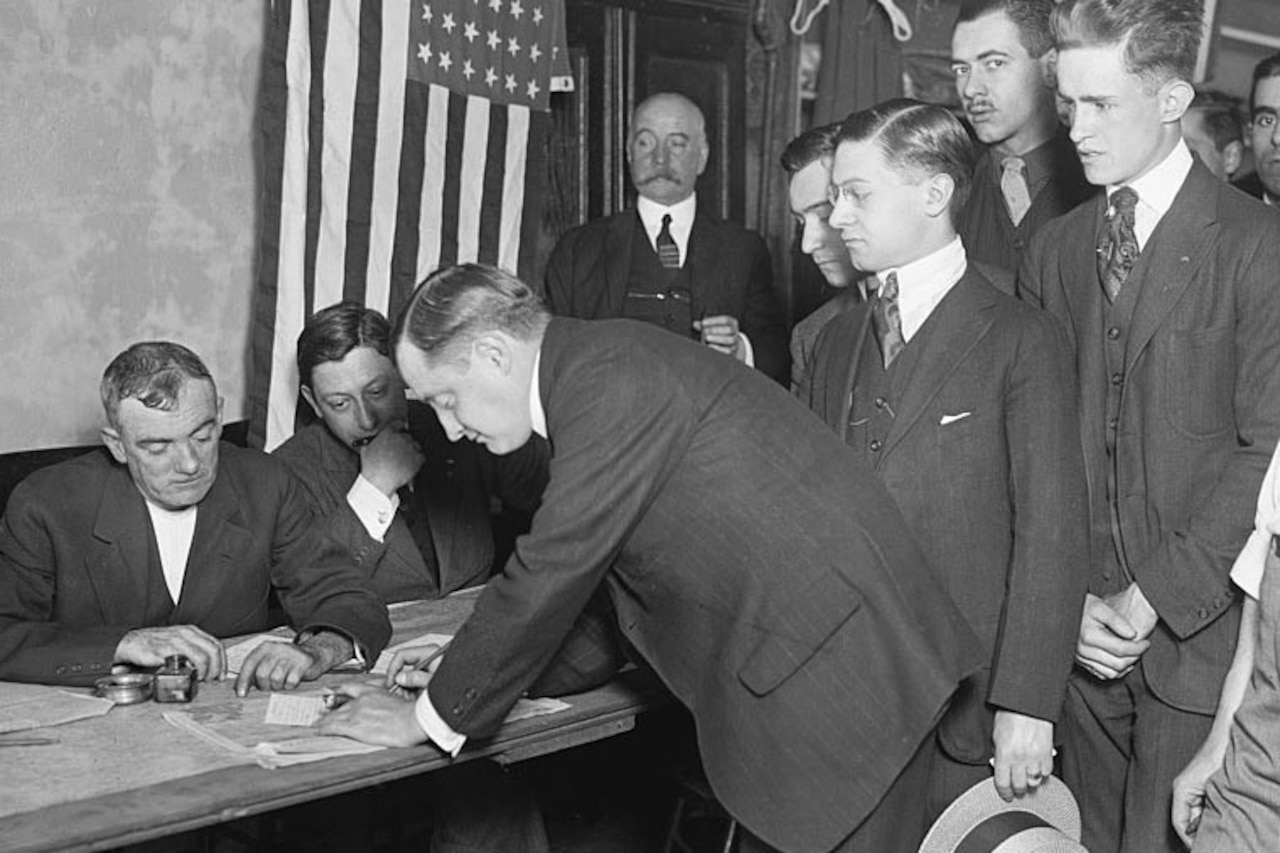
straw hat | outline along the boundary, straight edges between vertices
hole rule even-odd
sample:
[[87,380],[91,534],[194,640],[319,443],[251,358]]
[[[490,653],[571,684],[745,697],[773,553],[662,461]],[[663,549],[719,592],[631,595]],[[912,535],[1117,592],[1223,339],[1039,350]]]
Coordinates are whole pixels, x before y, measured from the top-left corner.
[[934,824],[919,849],[919,853],[1081,853],[1089,853],[1080,842],[1081,824],[1078,806],[1069,789],[1061,780],[1049,776],[1034,792],[1010,802],[1001,799],[992,780],[988,778],[974,785],[950,804]]

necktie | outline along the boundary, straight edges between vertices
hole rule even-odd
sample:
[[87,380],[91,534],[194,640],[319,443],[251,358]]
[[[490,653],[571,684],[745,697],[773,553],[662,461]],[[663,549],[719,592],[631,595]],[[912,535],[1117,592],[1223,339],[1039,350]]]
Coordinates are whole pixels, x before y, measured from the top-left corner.
[[1031,200],[1027,183],[1024,160],[1016,156],[1009,156],[1002,161],[1002,172],[1000,182],[1001,191],[1006,203],[1013,223],[1016,227],[1025,216],[1031,205]]
[[905,346],[898,303],[898,282],[895,272],[890,272],[881,286],[873,308],[872,317],[876,333],[880,343],[884,365],[886,369]]
[[1139,249],[1134,229],[1135,209],[1138,199],[1136,191],[1126,186],[1118,189],[1111,196],[1106,229],[1102,233],[1097,250],[1098,274],[1108,298],[1114,303],[1139,253]]
[[679,249],[670,232],[670,225],[672,218],[670,214],[664,214],[662,221],[661,229],[657,237],[656,244],[661,265],[668,269],[680,269],[680,256]]

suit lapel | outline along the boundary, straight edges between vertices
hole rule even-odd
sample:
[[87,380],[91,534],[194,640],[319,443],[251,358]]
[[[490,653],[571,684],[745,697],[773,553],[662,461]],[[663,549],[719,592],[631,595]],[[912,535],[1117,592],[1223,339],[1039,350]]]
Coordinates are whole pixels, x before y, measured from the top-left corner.
[[242,513],[234,485],[224,470],[220,470],[210,491],[200,503],[181,593],[173,619],[174,624],[200,624],[215,608],[227,584],[232,582],[238,557],[249,547],[253,535]]
[[1191,282],[1203,259],[1209,255],[1208,248],[1217,239],[1219,228],[1216,221],[1216,203],[1220,189],[1215,178],[1196,162],[1170,208],[1161,219],[1147,243],[1147,249],[1157,249],[1147,256],[1138,302],[1135,307],[1130,344],[1126,350],[1126,373],[1131,369],[1171,309],[1175,305]]
[[605,242],[606,291],[604,296],[606,310],[592,316],[603,317],[624,317],[625,302],[630,272],[634,239],[637,228],[643,228],[638,212],[633,209],[615,216],[610,220]]
[[[832,321],[828,334],[831,341],[832,356],[829,362],[828,379],[825,383],[826,398],[824,404],[830,425],[834,427],[842,441],[847,441],[849,424],[851,417],[854,387],[866,345],[871,319],[870,301],[863,301]],[[832,424],[832,415],[836,420]]]
[[[691,315],[696,320],[708,313],[708,305],[718,305],[717,296],[723,265],[715,260],[722,257],[719,242],[719,232],[703,215],[695,214],[686,249],[687,253],[686,265],[691,289]],[[720,313],[719,308],[713,313]]]
[[[1059,251],[1058,256],[1062,271],[1059,279],[1069,310],[1070,327],[1068,331],[1073,341],[1079,342],[1078,329],[1089,327],[1088,318],[1099,309],[1099,304],[1103,297],[1102,285],[1098,275],[1096,245],[1105,217],[1107,204],[1105,192],[1100,192],[1087,204],[1092,206],[1092,215],[1086,217],[1085,221],[1093,225],[1087,234],[1079,235],[1079,239],[1087,245],[1078,251]],[[1074,287],[1072,282],[1081,282],[1084,286]]]
[[921,417],[949,377],[989,331],[994,321],[990,309],[995,305],[992,296],[980,288],[978,274],[971,268],[936,307],[917,334],[917,342],[922,345],[915,357],[915,365],[901,365],[911,370],[897,413],[886,437],[882,460],[886,458]]
[[123,465],[113,464],[105,480],[93,531],[96,542],[87,560],[88,574],[101,608],[104,624],[133,624],[146,607],[149,579],[148,552],[152,535],[150,522],[144,500]]

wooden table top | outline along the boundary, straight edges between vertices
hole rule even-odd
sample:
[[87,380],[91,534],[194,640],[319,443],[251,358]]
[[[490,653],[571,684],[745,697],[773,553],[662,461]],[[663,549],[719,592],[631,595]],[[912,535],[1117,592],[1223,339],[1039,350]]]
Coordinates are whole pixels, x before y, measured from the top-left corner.
[[[269,697],[256,690],[243,700],[236,698],[229,682],[204,683],[191,705],[142,704],[116,707],[105,716],[21,734],[57,738],[55,745],[3,748],[0,787],[0,847],[11,852],[101,850],[232,820],[486,757],[508,764],[630,731],[637,712],[664,702],[664,693],[651,677],[632,671],[593,691],[565,698],[571,709],[508,724],[490,741],[469,743],[457,760],[450,760],[433,746],[393,749],[270,770],[245,764],[163,721],[161,713],[181,709],[196,717],[242,713],[246,719],[261,719]],[[453,633],[473,607],[474,594],[392,608],[393,642],[402,642],[424,633]],[[336,683],[352,677],[328,675],[315,684]]]

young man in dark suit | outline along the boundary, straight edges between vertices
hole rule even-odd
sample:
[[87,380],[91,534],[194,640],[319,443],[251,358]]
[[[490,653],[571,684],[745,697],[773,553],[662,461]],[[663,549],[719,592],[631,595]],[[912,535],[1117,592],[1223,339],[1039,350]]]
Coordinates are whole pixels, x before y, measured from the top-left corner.
[[321,729],[385,743],[434,742],[448,751],[492,731],[542,667],[593,592],[606,589],[626,638],[694,717],[704,769],[718,800],[751,832],[745,849],[802,852],[914,850],[924,833],[919,807],[933,725],[957,683],[978,664],[976,643],[878,480],[780,386],[755,371],[643,323],[550,318],[528,287],[498,270],[466,265],[436,273],[421,284],[400,322],[396,360],[414,394],[434,406],[449,437],[476,440],[498,454],[513,452],[538,433],[553,445],[549,486],[531,527],[501,575],[490,582],[417,704],[357,684],[358,699],[329,716]]
[[947,110],[900,98],[852,115],[841,126],[832,171],[832,226],[839,230],[855,264],[879,280],[876,295],[830,321],[818,338],[807,402],[885,482],[919,544],[983,643],[986,665],[966,681],[938,727],[938,747],[925,804],[930,822],[971,785],[988,777],[1006,800],[1032,791],[1052,772],[1054,735],[1068,678],[1085,586],[1086,504],[1069,350],[1056,320],[1002,292],[969,259],[953,222],[967,195],[974,152],[965,130]]
[[178,343],[137,343],[110,362],[100,388],[107,422],[102,431],[105,448],[31,474],[12,493],[0,529],[0,679],[86,686],[111,671],[113,663],[158,667],[168,655],[183,654],[195,663],[201,679],[221,678],[227,663],[220,639],[273,628],[266,603],[274,586],[291,624],[300,631],[298,643],[267,643],[250,653],[238,677],[237,690],[293,688],[350,659],[357,648],[366,661],[373,661],[391,636],[385,606],[346,556],[313,536],[310,512],[296,482],[281,463],[261,453],[220,443],[222,406],[213,380],[201,359]]
[[1280,53],[1264,58],[1255,66],[1252,76],[1249,104],[1250,116],[1249,131],[1256,170],[1236,180],[1235,186],[1273,207],[1280,199]]
[[756,368],[782,383],[788,378],[787,330],[784,315],[772,287],[772,265],[766,245],[759,234],[712,216],[705,202],[700,205],[694,188],[709,159],[704,117],[697,105],[679,93],[657,93],[636,106],[629,129],[627,155],[631,179],[639,197],[635,207],[573,229],[562,237],[549,259],[545,277],[545,298],[553,314],[584,319],[631,318],[653,323],[683,337],[690,337]]
[[1054,51],[1049,21],[1055,0],[963,0],[952,36],[951,59],[957,93],[975,137],[982,143],[975,166],[972,190],[957,217],[959,231],[971,260],[1007,271],[1009,288],[1031,237],[1044,223],[1076,206],[1096,191],[1084,179],[1077,156],[1059,121],[1054,94]]
[[1071,135],[1089,180],[1107,192],[1047,225],[1034,240],[1018,282],[1021,294],[1060,318],[1073,346],[1081,399],[1080,424],[1090,493],[1092,542],[1090,579],[1063,724],[1063,775],[1081,802],[1085,845],[1096,853],[1182,849],[1169,821],[1172,781],[1206,737],[1235,645],[1240,605],[1227,573],[1250,531],[1254,501],[1280,430],[1280,306],[1275,282],[1280,263],[1280,221],[1247,196],[1221,183],[1191,155],[1180,134],[1180,121],[1194,94],[1190,81],[1202,30],[1201,3],[1192,0],[1068,0],[1055,11],[1059,96],[1070,116]]

